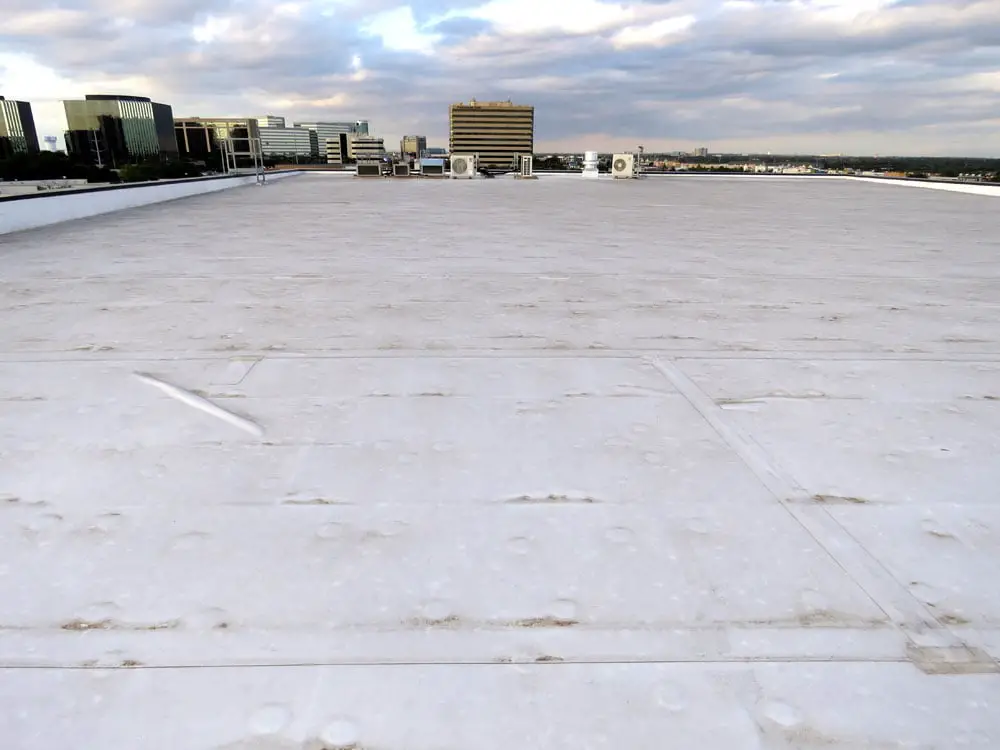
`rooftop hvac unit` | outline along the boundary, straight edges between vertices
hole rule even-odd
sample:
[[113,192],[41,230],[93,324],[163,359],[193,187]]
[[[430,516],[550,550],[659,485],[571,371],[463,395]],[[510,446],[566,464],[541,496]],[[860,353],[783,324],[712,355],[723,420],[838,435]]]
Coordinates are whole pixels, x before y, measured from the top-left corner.
[[637,177],[636,164],[636,159],[634,154],[619,153],[613,155],[611,166],[612,176],[617,179],[629,179]]
[[443,164],[433,164],[421,163],[421,173],[426,176],[443,176],[445,173],[445,169]]
[[393,175],[397,177],[406,177],[410,176],[410,168],[408,164],[393,164]]
[[381,164],[377,163],[359,163],[357,166],[357,176],[362,177],[380,177],[382,173]]
[[520,159],[519,177],[524,178],[533,178],[533,155],[523,155]]
[[451,177],[459,179],[470,179],[476,176],[477,170],[477,157],[473,154],[456,154],[451,156]]

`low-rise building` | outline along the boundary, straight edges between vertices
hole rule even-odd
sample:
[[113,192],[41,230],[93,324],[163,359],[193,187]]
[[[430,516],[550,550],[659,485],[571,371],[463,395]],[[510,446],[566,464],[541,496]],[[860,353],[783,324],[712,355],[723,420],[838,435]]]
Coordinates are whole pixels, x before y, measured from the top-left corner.
[[354,135],[350,140],[350,151],[349,156],[358,161],[371,160],[379,160],[385,157],[384,138],[368,135]]
[[255,118],[259,127],[262,128],[282,128],[286,127],[286,120],[283,116],[268,115]]
[[310,158],[313,154],[313,141],[316,135],[311,131],[302,128],[272,127],[261,127],[260,131],[261,151],[265,157],[302,158]]
[[349,138],[347,134],[342,133],[335,136],[327,138],[325,142],[325,148],[326,162],[329,164],[341,165],[345,163],[348,158],[349,153],[348,142]]
[[[325,145],[328,139],[336,138],[358,133],[358,121],[323,122],[315,121],[313,122],[295,122],[294,126],[312,131],[315,135],[315,146],[314,156],[322,156],[325,151]],[[347,150],[343,149],[343,156],[347,156]]]

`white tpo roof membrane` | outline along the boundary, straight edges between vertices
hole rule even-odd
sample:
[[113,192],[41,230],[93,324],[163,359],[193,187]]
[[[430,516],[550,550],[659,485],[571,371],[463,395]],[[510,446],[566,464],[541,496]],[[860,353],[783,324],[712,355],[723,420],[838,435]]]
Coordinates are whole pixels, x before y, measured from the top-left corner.
[[638,180],[370,180],[311,175],[0,237],[0,745],[7,750],[297,750],[640,749],[997,748],[1000,738],[1000,216],[992,198],[826,179],[687,178]]

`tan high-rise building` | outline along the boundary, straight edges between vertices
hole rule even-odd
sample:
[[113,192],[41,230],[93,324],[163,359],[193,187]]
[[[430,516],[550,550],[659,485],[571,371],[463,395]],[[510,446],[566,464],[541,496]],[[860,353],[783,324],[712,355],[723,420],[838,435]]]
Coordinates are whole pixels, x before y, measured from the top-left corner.
[[533,154],[534,106],[516,105],[509,102],[478,102],[473,99],[467,104],[462,103],[451,105],[449,113],[450,131],[450,153],[478,154],[480,166],[491,168],[511,168],[517,155]]
[[427,148],[427,137],[418,135],[404,135],[400,144],[400,154],[402,158],[410,157],[419,158],[425,155]]

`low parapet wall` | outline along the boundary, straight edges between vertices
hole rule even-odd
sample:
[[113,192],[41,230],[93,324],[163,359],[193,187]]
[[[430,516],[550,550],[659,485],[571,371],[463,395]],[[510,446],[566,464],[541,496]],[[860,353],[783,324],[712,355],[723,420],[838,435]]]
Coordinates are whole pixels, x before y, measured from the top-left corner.
[[912,187],[980,195],[1000,197],[1000,184],[990,183],[983,184],[963,182],[951,182],[901,178],[889,178],[859,176],[847,178],[869,182],[874,182],[887,185]]
[[[76,219],[213,192],[254,183],[257,178],[252,175],[197,178],[184,180],[104,186],[72,191],[47,191],[0,198],[0,234],[37,228]],[[291,171],[267,173],[267,181],[284,178],[299,173]]]

